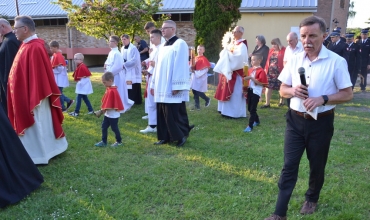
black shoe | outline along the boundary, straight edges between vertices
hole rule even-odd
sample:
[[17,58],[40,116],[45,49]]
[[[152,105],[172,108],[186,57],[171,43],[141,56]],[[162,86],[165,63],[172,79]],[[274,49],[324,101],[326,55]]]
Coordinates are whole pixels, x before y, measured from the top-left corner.
[[67,111],[75,101],[74,100],[70,100],[70,102],[68,102],[68,103],[65,110]]
[[189,125],[189,132],[196,126],[194,125]]
[[260,108],[262,109],[266,108],[270,108],[270,104],[268,105],[264,104],[266,105],[261,106]]
[[211,98],[207,98],[209,99],[205,102],[205,107],[208,107],[210,104]]
[[176,147],[181,147],[186,143],[187,139],[187,137],[185,136],[180,140],[178,140]]
[[168,143],[168,141],[166,140],[159,140],[159,141],[154,143],[154,145],[160,145]]

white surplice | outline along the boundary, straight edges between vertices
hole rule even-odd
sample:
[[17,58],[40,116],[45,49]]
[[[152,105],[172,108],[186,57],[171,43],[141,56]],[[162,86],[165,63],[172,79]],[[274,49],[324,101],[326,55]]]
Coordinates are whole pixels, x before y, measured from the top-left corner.
[[125,71],[121,68],[123,68],[123,59],[121,54],[118,49],[118,47],[114,48],[112,48],[108,55],[108,57],[105,63],[106,68],[105,71],[108,72],[108,71],[113,73],[114,77],[114,83],[117,87],[117,90],[121,98],[124,108],[124,110],[120,112],[123,113],[127,111],[131,108],[134,103],[134,101],[130,100],[128,97],[126,81],[125,76]]
[[137,48],[131,43],[130,43],[128,48],[126,50],[123,46],[121,49],[121,54],[124,60],[127,60],[123,64],[126,74],[126,81],[132,81],[132,84],[136,83],[140,83],[142,82],[141,63],[140,54]]
[[202,92],[207,92],[207,82],[208,74],[207,76],[208,70],[208,68],[205,68],[201,70],[195,70],[193,74],[192,72],[191,79],[191,88],[197,91]]
[[[168,46],[164,46],[160,48],[160,52],[158,55],[158,61],[155,66],[150,87],[152,89],[154,89],[154,102],[159,103],[181,103],[184,101],[189,101],[189,94],[190,86],[189,71],[188,56],[189,58],[188,46],[185,41],[181,39],[177,39],[172,45]],[[172,95],[172,90],[180,90],[176,95]]]
[[152,80],[154,69],[156,67],[151,66],[149,62],[154,61],[157,65],[159,50],[163,47],[164,43],[162,43],[156,46],[153,43],[152,51],[149,56],[149,58],[145,60],[147,66],[149,66],[147,70],[148,74],[146,77],[147,83],[148,83],[148,87],[146,88],[147,92],[147,96],[145,99],[145,111],[148,115],[148,125],[157,125],[157,117],[156,104],[154,101],[154,97],[150,92],[150,85]]

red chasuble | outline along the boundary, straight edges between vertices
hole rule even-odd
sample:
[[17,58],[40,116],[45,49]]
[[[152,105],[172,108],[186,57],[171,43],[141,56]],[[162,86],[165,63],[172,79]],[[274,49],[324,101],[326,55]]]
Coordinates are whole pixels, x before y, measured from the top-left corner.
[[110,86],[112,87],[107,87],[104,95],[102,99],[102,103],[101,108],[102,110],[113,109],[120,111],[124,110],[124,107],[116,86]]
[[24,135],[26,129],[32,126],[35,122],[33,115],[33,111],[40,103],[43,99],[48,98],[49,100],[54,132],[56,138],[60,138],[65,136],[62,128],[62,124],[64,117],[61,108],[61,104],[59,99],[61,94],[56,84],[49,57],[45,49],[43,39],[35,39],[22,44],[15,58],[9,75],[7,100],[8,106],[8,116],[13,127],[18,135]]
[[210,63],[206,57],[204,56],[198,56],[196,57],[195,58],[195,70],[201,70],[206,68],[210,68]]
[[91,73],[87,67],[84,63],[79,63],[81,64],[78,64],[76,69],[72,76],[73,76],[75,82],[76,81],[80,81],[82,79],[80,78],[89,77],[91,76]]
[[52,58],[51,61],[52,68],[59,67],[57,66],[63,65],[61,66],[66,66],[66,63],[64,58],[62,54],[58,52],[59,53],[54,53]]

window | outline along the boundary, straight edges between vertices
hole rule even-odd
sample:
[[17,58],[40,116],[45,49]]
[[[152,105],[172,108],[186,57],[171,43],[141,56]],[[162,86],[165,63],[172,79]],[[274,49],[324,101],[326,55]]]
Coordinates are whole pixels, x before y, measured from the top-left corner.
[[340,0],[340,8],[344,9],[345,0]]
[[[193,14],[189,13],[185,13],[183,14],[171,14],[170,13],[171,17],[170,19],[174,21],[193,21]],[[160,14],[155,14],[153,15],[152,16],[153,20],[158,21],[159,19],[162,15]]]
[[41,26],[64,26],[68,23],[68,19],[66,18],[62,18],[58,19],[48,19],[38,20],[36,23],[36,25]]

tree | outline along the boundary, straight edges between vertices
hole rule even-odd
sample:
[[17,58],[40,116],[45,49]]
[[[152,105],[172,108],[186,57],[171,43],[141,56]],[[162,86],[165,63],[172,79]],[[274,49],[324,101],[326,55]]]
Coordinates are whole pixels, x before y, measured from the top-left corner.
[[[124,33],[132,37],[136,34],[144,34],[143,26],[148,21],[153,21],[152,15],[155,14],[162,5],[161,0],[106,0],[86,0],[86,2],[81,5],[76,5],[72,3],[72,0],[57,0],[56,3],[64,10],[68,13],[69,23],[68,21],[68,26],[73,27],[85,34],[93,37],[109,39],[109,35],[120,35]],[[161,25],[161,20],[168,18],[164,15],[159,22]]]
[[354,3],[352,0],[349,4],[348,18],[350,19],[355,17],[356,13],[356,11],[354,11]]
[[206,53],[209,60],[214,61],[218,60],[219,53],[221,50],[221,41],[225,32],[226,32],[235,26],[237,21],[241,18],[239,8],[241,4],[241,0],[195,0],[194,21],[194,26],[197,32],[195,41],[196,46],[200,44],[205,45],[206,49]]

